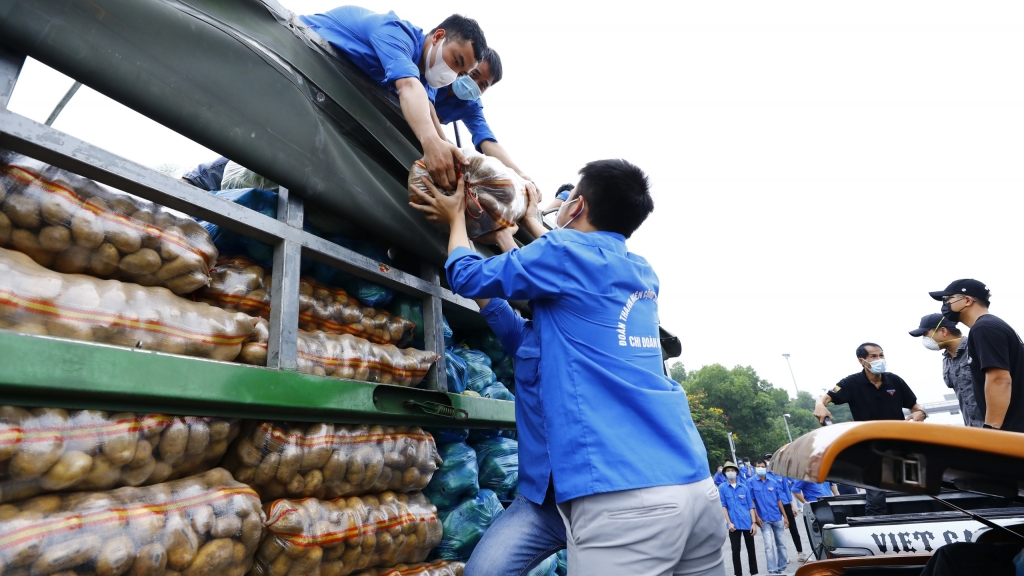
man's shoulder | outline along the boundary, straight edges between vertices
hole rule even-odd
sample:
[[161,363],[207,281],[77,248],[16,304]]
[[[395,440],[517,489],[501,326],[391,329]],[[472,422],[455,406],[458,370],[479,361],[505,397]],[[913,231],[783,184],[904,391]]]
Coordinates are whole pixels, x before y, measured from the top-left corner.
[[838,393],[842,391],[842,389],[849,387],[861,381],[864,377],[863,371],[861,371],[847,376],[841,379],[833,388],[829,390],[829,393]]

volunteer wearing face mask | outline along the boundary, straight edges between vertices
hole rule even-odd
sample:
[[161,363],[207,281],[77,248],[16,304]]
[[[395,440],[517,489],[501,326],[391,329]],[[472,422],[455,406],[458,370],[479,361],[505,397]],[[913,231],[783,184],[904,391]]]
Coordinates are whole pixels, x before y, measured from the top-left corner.
[[1024,433],[1024,344],[1017,333],[1003,320],[989,313],[990,292],[985,284],[973,279],[962,279],[952,283],[944,290],[929,293],[933,298],[943,302],[942,314],[950,322],[962,322],[971,329],[967,353],[978,410],[984,417],[983,427]]
[[740,558],[741,544],[745,544],[747,550],[749,567],[752,575],[758,572],[753,536],[757,533],[755,505],[749,488],[739,478],[739,468],[731,462],[726,462],[724,468],[727,482],[718,487],[719,497],[726,523],[728,527],[731,546],[734,571],[735,576],[742,576],[742,566]]
[[443,135],[440,125],[461,121],[470,132],[474,147],[483,154],[496,158],[532,184],[532,178],[519,168],[505,149],[499,144],[484,115],[481,97],[491,87],[498,83],[502,78],[503,71],[500,57],[495,50],[488,48],[483,54],[482,59],[477,66],[466,75],[459,76],[452,85],[438,89],[432,103],[435,111],[435,117],[438,122],[437,130]]
[[787,552],[784,539],[785,530],[789,528],[789,522],[786,515],[780,488],[774,477],[770,477],[765,460],[755,462],[755,476],[747,484],[754,500],[757,522],[762,531],[768,574],[783,574],[787,563]]
[[943,378],[946,385],[955,391],[965,426],[982,427],[984,423],[984,415],[979,409],[975,396],[972,377],[969,363],[968,340],[956,326],[956,324],[944,319],[940,312],[922,317],[918,328],[909,332],[911,336],[920,337],[925,348],[932,351],[942,351]]
[[[856,356],[863,370],[839,381],[836,386],[817,400],[814,415],[823,424],[826,417],[831,418],[832,414],[826,408],[827,403],[848,404],[855,421],[900,420],[922,421],[928,416],[917,402],[916,396],[903,379],[896,375],[886,371],[886,361],[883,350],[878,344],[867,342],[856,348]],[[885,515],[885,490],[867,490],[867,504],[865,510],[867,515]],[[902,409],[907,407],[911,412],[909,416],[904,417]]]
[[483,32],[475,20],[453,14],[425,35],[421,28],[399,18],[394,12],[379,14],[357,6],[343,6],[321,14],[301,16],[301,20],[377,82],[397,92],[403,115],[423,148],[425,164],[434,182],[446,189],[454,189],[456,182],[455,163],[465,164],[466,160],[457,147],[440,137],[432,117],[430,101],[437,89],[452,84],[460,74],[469,73],[482,58],[487,46]]

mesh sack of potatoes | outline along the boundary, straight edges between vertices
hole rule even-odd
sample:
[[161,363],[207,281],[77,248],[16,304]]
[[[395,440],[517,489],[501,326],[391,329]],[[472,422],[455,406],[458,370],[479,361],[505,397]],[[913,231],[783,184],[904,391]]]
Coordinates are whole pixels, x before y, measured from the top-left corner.
[[262,536],[263,513],[257,497],[251,489],[235,481],[224,469],[214,469],[203,474],[142,488],[128,487],[106,492],[80,492],[64,495],[45,495],[15,503],[0,505],[0,574],[38,576],[57,574],[66,576],[245,576]]
[[236,420],[211,417],[186,417],[157,414],[111,413],[93,410],[67,410],[56,408],[24,408],[0,405],[0,503],[58,491],[102,490],[124,486],[150,485],[208,470],[217,464],[226,452],[229,444],[238,435],[239,427]]
[[237,357],[245,340],[252,333],[256,319],[245,314],[225,311],[209,305],[184,299],[161,287],[149,287],[113,280],[102,280],[79,274],[64,274],[43,268],[25,254],[0,248],[0,328],[27,333],[60,337],[229,361]]
[[253,487],[265,501],[286,497],[312,497],[321,499],[354,496],[385,491],[408,492],[423,490],[442,461],[431,435],[418,427],[334,424],[299,424],[263,422],[249,424],[241,439],[233,446],[223,466],[232,472],[235,478]]
[[460,562],[451,562],[443,560],[438,560],[430,563],[419,563],[410,565],[404,564],[400,564],[387,568],[372,568],[358,573],[353,576],[463,576],[464,572],[465,564]]
[[[481,154],[473,149],[467,148],[461,150],[469,163],[461,169],[466,195],[467,232],[471,238],[500,229],[511,227],[525,215],[527,207],[527,181],[495,158]],[[409,200],[415,203],[422,203],[422,199],[413,190],[428,195],[432,194],[422,181],[422,177],[431,178],[422,159],[415,162],[409,174],[408,183],[410,191]],[[448,196],[452,191],[441,191]]]
[[[300,282],[299,307],[300,311],[299,328],[308,331],[320,330],[329,333],[355,335],[379,344],[400,344],[411,339],[416,325],[408,319],[362,305],[343,290],[325,287],[308,278],[302,278]],[[211,271],[211,284],[196,295],[199,300],[227,310],[236,310],[255,316],[269,318],[272,276],[270,271],[243,258],[221,259]]]
[[253,567],[253,572],[260,576],[300,576],[304,575],[343,576],[375,567],[387,567],[402,563],[422,562],[441,539],[442,527],[434,507],[421,493],[399,494],[388,491],[378,495],[322,500],[311,498],[300,500],[278,500],[266,506],[267,534],[260,546]]
[[[310,332],[298,330],[298,371],[302,373],[401,386],[415,386],[420,383],[437,357],[434,353],[409,348],[400,349],[392,345],[373,344],[364,339],[346,334],[338,335],[320,331]],[[264,319],[259,319],[251,335],[243,345],[238,358],[239,362],[255,365],[265,366],[267,361],[268,325]]]
[[121,279],[147,286],[162,286],[177,294],[187,294],[209,283],[209,270],[216,261],[218,253],[207,231],[191,218],[173,213],[163,207],[141,199],[105,188],[90,180],[27,157],[0,150],[0,245],[12,248],[27,254],[42,266],[66,273],[82,273],[105,279]]

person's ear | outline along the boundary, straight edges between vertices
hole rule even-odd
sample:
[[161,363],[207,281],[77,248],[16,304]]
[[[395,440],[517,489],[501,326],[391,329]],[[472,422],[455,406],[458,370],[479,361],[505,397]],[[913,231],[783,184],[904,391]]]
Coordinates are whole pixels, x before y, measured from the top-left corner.
[[446,33],[444,29],[437,29],[432,36],[432,40],[434,44],[435,44],[446,37]]

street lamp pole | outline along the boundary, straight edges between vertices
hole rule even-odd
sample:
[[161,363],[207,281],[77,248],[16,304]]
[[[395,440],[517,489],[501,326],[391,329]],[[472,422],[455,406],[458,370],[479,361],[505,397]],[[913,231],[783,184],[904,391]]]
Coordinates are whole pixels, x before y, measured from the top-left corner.
[[732,431],[727,433],[729,445],[732,457],[732,461],[734,464],[737,463],[736,459],[735,448],[733,440],[733,435]]
[[788,424],[788,419],[789,419],[791,415],[789,414],[783,414],[785,427],[786,427],[787,436],[789,437],[789,442],[792,443],[793,441]]
[[795,376],[792,369],[790,358],[790,353],[783,353],[782,356],[785,357],[794,384],[794,388],[798,396],[799,393],[799,389],[796,382]]

